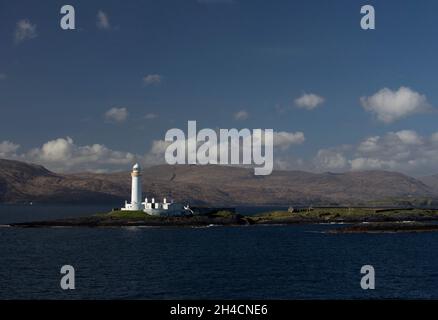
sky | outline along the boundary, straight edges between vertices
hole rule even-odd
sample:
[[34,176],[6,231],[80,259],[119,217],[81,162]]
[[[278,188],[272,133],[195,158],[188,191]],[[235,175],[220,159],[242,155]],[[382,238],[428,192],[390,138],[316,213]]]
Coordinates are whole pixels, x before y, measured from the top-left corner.
[[[173,127],[187,131],[187,120],[196,120],[199,128],[250,128],[275,129],[274,163],[277,169],[338,172],[375,169],[397,171],[416,176],[438,174],[438,58],[438,25],[436,21],[438,2],[432,0],[414,1],[387,0],[383,1],[329,0],[286,1],[248,0],[72,1],[2,1],[0,5],[0,157],[38,163],[59,172],[127,170],[135,160],[147,165],[163,163],[164,134]],[[65,4],[73,5],[76,13],[76,30],[60,29],[60,8]],[[376,30],[362,30],[360,8],[366,4],[375,6]]]

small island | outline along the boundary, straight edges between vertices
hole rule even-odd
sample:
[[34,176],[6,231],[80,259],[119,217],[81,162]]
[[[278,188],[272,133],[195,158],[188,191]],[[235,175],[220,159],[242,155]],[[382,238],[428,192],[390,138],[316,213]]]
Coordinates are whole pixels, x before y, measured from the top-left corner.
[[[227,226],[276,225],[311,224],[329,223],[334,224],[349,224],[347,226],[334,230],[330,233],[377,232],[397,232],[401,231],[412,232],[416,230],[427,231],[438,231],[438,210],[426,209],[386,209],[364,208],[319,208],[293,209],[278,211],[273,211],[251,215],[240,215],[231,208],[228,210],[224,209],[216,210],[202,210],[203,213],[172,216],[154,216],[146,214],[142,211],[126,211],[116,210],[106,213],[101,213],[85,217],[9,224],[11,227],[28,228],[55,227],[122,227],[137,226],[160,227],[186,227]],[[401,223],[406,221],[411,221],[417,224]]]
[[[163,198],[162,202],[152,198],[142,197],[142,186],[141,182],[142,172],[141,166],[137,162],[132,169],[131,175],[132,181],[130,202],[126,201],[123,207],[115,209],[108,213],[102,213],[84,217],[10,224],[11,227],[32,228],[45,227],[183,227],[228,226],[275,225],[309,224],[330,223],[335,224],[346,223],[350,224],[359,223],[361,225],[335,229],[331,233],[380,232],[399,231],[409,232],[417,230],[428,231],[438,231],[438,224],[432,223],[438,220],[438,210],[432,209],[410,208],[386,208],[340,207],[296,208],[290,207],[286,210],[272,211],[259,214],[242,215],[236,212],[235,208],[215,208],[201,207],[195,208]],[[410,225],[398,223],[404,221],[427,222],[432,224]]]

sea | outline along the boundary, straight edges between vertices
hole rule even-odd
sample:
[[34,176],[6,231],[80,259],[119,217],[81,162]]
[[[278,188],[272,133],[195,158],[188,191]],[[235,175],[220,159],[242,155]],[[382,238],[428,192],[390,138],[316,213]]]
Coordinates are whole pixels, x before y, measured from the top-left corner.
[[[177,227],[76,228],[35,228],[23,229],[7,227],[7,223],[80,216],[109,211],[111,206],[0,205],[0,299],[438,299],[438,233],[362,234],[328,234],[323,231],[343,226],[330,224],[221,227],[215,226],[201,228]],[[75,290],[62,290],[60,284],[63,274],[59,273],[64,264],[73,266],[75,273]],[[365,265],[373,266],[375,273],[375,289],[364,290],[361,286],[361,268]],[[238,208],[237,212],[255,213],[268,208]]]

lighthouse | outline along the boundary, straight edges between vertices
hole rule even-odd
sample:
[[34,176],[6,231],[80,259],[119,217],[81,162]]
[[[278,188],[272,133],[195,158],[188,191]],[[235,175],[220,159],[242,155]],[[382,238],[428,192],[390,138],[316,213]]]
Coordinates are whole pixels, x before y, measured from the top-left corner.
[[142,198],[141,177],[141,169],[140,165],[137,163],[133,166],[131,174],[132,181],[131,190],[131,203],[127,203],[127,201],[125,201],[125,207],[121,209],[123,210],[130,211],[138,211],[143,210]]
[[131,204],[125,201],[125,205],[119,210],[126,211],[142,211],[149,215],[153,215],[157,216],[164,215],[170,216],[171,215],[181,215],[187,212],[194,213],[187,205],[186,207],[181,204],[170,201],[165,197],[162,202],[156,201],[153,197],[149,203],[148,198],[142,199],[142,187],[141,178],[142,174],[140,165],[137,162],[132,169],[131,176],[132,180],[131,191]]
[[141,210],[142,197],[141,178],[141,168],[140,166],[137,162],[133,167],[131,174],[132,180],[131,196],[131,200],[132,210]]

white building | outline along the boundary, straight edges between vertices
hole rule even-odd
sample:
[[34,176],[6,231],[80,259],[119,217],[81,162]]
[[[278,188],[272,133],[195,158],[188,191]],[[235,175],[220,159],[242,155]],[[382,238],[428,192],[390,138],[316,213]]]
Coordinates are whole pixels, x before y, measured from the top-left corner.
[[133,167],[131,174],[132,179],[131,196],[131,203],[127,203],[125,200],[125,206],[120,210],[125,211],[143,211],[149,215],[180,215],[185,214],[191,212],[190,208],[174,202],[173,201],[169,202],[164,197],[163,202],[156,201],[153,197],[149,202],[147,197],[144,202],[141,201],[142,197],[141,178],[141,168],[137,162]]

